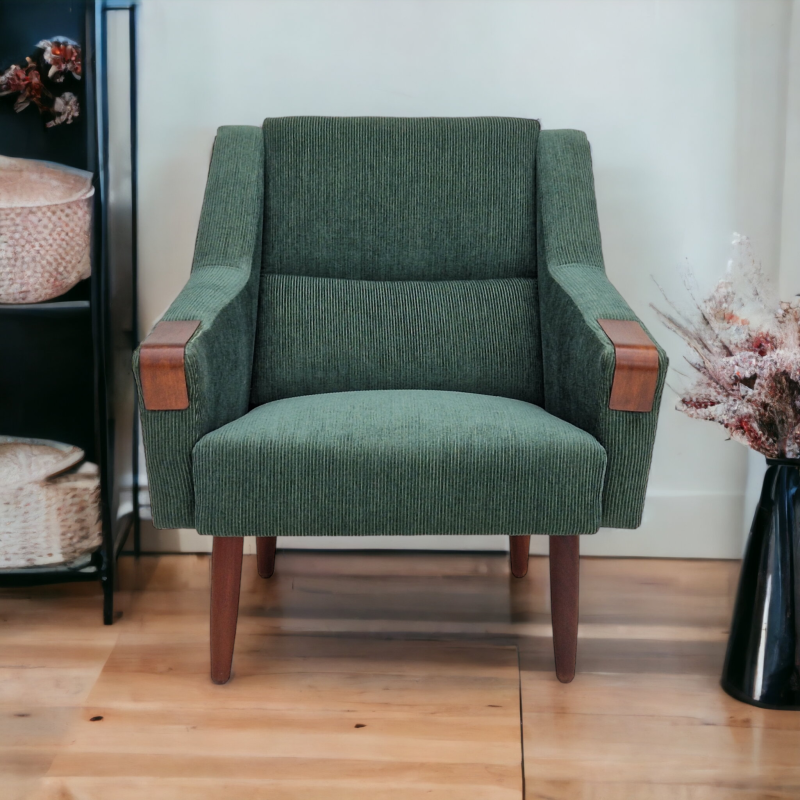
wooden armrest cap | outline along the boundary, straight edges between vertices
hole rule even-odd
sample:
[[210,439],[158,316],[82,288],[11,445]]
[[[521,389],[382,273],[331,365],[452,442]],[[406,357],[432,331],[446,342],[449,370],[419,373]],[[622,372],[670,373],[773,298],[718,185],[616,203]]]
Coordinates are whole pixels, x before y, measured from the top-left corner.
[[598,323],[611,341],[615,349],[615,368],[609,404],[610,409],[623,411],[648,412],[652,410],[658,379],[659,360],[657,348],[638,322],[603,319],[598,319]]
[[150,334],[141,345],[139,357],[140,380],[144,405],[147,410],[182,410],[189,407],[189,401],[185,373],[185,347],[200,325],[200,321],[163,321],[158,323]]

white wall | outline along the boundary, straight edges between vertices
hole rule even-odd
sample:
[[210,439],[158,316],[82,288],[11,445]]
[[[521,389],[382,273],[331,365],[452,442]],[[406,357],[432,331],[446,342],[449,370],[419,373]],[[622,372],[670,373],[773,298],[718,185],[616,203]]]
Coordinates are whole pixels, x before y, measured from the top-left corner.
[[[737,116],[736,218],[738,230],[748,232],[756,243],[766,272],[782,293],[787,294],[788,265],[783,252],[797,234],[786,218],[785,186],[789,176],[787,171],[792,150],[787,150],[787,135],[797,122],[795,109],[795,124],[787,113],[789,98],[789,68],[793,37],[796,54],[797,34],[791,34],[800,20],[800,3],[750,1],[741,3],[739,12],[737,46],[741,56],[737,66],[738,111]],[[747,472],[742,520],[742,546],[746,540],[753,513],[759,497],[766,466],[764,458],[752,451],[747,453]],[[795,271],[800,274],[800,263],[794,258]],[[795,85],[792,91],[796,93],[800,86]]]
[[787,30],[789,42],[787,73],[785,152],[785,163],[782,188],[783,192],[780,262],[780,288],[783,297],[800,294],[800,0],[794,0],[793,11]]
[[[724,268],[732,230],[751,231],[768,269],[779,274],[782,208],[798,208],[800,197],[784,187],[785,145],[788,130],[795,187],[798,169],[798,16],[789,0],[233,0],[143,0],[140,33],[140,188],[141,326],[148,331],[187,279],[214,130],[221,124],[259,124],[266,115],[507,115],[539,118],[544,128],[577,128],[586,131],[592,144],[604,252],[611,279],[668,350],[678,369],[684,353],[680,341],[660,327],[648,305],[660,299],[653,277],[672,295],[680,295],[679,267],[688,261],[702,282],[711,283]],[[674,394],[666,392],[643,525],[639,531],[605,531],[582,542],[583,553],[735,558],[741,553],[748,454],[713,426],[686,419],[673,410]],[[190,532],[148,533],[145,544],[166,549],[199,549],[209,544]],[[482,540],[450,539],[443,546],[505,548],[502,537]],[[357,546],[419,546],[420,540],[360,541]],[[793,264],[800,249],[794,239]],[[332,546],[353,544],[324,540]]]

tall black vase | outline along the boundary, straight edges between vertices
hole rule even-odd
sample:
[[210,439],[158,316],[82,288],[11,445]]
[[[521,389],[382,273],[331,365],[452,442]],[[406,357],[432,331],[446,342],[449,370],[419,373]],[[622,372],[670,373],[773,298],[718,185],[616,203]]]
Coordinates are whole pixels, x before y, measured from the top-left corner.
[[768,466],[758,506],[754,517],[743,563],[721,682],[723,689],[738,700],[764,708],[800,710],[800,459],[767,459]]

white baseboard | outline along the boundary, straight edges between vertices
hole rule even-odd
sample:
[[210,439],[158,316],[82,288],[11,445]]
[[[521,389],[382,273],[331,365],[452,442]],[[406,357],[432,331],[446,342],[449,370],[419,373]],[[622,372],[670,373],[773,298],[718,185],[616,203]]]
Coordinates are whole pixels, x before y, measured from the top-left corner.
[[[742,494],[659,494],[648,495],[642,526],[638,530],[602,529],[594,536],[582,537],[581,554],[593,556],[680,558],[740,558],[743,550],[742,520],[744,499]],[[278,547],[304,549],[455,550],[460,551],[508,551],[508,541],[505,536],[485,536],[345,537],[278,537]],[[145,552],[211,552],[211,537],[198,535],[193,529],[156,530],[150,522],[142,521],[142,547]],[[542,536],[531,539],[531,553],[546,554],[548,546],[547,537]],[[251,538],[245,541],[245,553],[255,553],[255,541]]]

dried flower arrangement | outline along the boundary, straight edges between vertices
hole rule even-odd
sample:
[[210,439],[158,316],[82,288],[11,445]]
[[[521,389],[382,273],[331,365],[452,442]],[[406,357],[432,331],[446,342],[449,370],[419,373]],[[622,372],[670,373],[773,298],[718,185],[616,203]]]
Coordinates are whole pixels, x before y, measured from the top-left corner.
[[24,66],[13,64],[0,74],[0,96],[17,95],[14,105],[15,112],[20,112],[32,104],[38,108],[40,113],[51,118],[46,122],[46,127],[53,127],[64,123],[69,125],[80,113],[78,98],[73,92],[64,91],[65,77],[69,75],[71,80],[80,80],[82,72],[81,49],[77,43],[64,37],[54,37],[53,39],[40,41],[33,56],[27,57]]
[[781,302],[772,296],[768,282],[755,258],[748,238],[734,234],[734,252],[726,275],[706,299],[699,302],[693,298],[695,307],[691,314],[684,314],[668,299],[674,313],[666,313],[653,306],[663,322],[686,341],[696,356],[687,360],[697,374],[697,382],[683,394],[676,407],[692,418],[714,421],[724,426],[735,440],[770,458],[800,459],[800,295],[789,302]]

